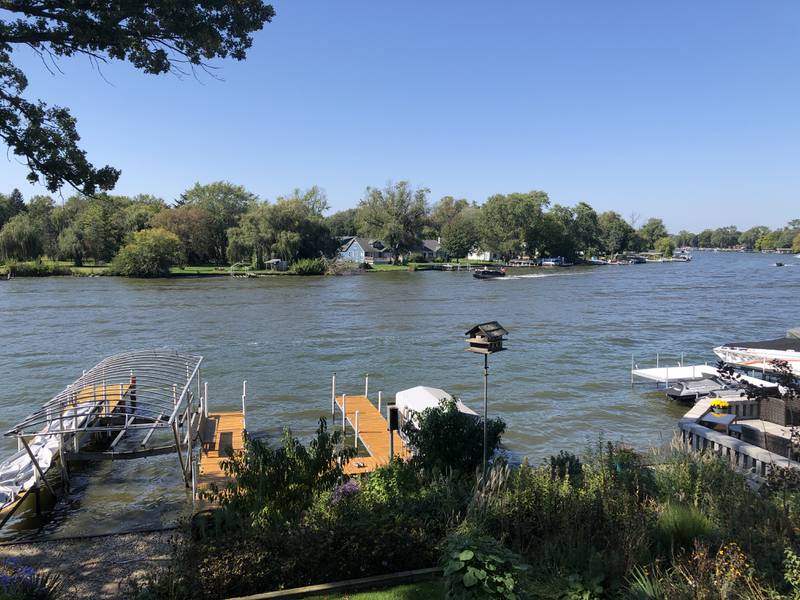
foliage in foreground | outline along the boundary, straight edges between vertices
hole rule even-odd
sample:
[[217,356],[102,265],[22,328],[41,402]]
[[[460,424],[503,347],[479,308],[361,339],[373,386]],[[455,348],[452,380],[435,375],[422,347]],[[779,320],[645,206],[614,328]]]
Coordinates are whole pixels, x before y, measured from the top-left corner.
[[223,489],[213,486],[208,499],[219,504],[232,521],[243,520],[247,526],[260,527],[289,522],[309,509],[317,495],[333,488],[343,475],[343,468],[356,452],[350,447],[342,447],[342,431],[328,432],[326,420],[321,418],[315,437],[306,448],[288,428],[284,430],[279,447],[274,448],[261,440],[246,439],[246,452],[236,452],[223,463],[224,473],[238,485],[230,485]]
[[60,593],[62,586],[60,578],[53,574],[38,574],[33,568],[24,565],[13,559],[6,559],[0,565],[0,600],[50,600],[56,598]]
[[526,572],[529,568],[520,557],[506,548],[494,538],[487,536],[472,536],[455,533],[448,538],[444,557],[443,572],[445,579],[445,597],[450,600],[495,599],[513,600],[526,597],[530,592],[523,589],[527,583]]
[[648,457],[620,444],[599,444],[579,458],[564,452],[537,466],[525,464],[514,469],[498,462],[485,479],[453,469],[431,470],[415,462],[396,461],[368,475],[349,480],[336,471],[308,467],[324,455],[333,464],[339,438],[320,444],[327,450],[317,453],[286,437],[282,450],[256,450],[251,466],[231,468],[242,487],[202,526],[195,525],[192,537],[177,550],[172,568],[147,588],[154,598],[225,597],[442,565],[447,569],[446,586],[453,598],[547,598],[555,600],[619,598],[754,600],[800,598],[800,564],[797,534],[800,529],[800,490],[767,485],[756,491],[716,456],[689,454],[679,448]]
[[[404,424],[403,432],[416,452],[413,460],[417,466],[430,472],[447,472],[451,470],[470,476],[482,465],[483,455],[483,421],[472,415],[459,411],[456,401],[449,399],[443,399],[438,407],[426,409]],[[501,439],[506,427],[502,419],[496,418],[487,420],[487,451],[490,459],[495,451],[500,447]]]

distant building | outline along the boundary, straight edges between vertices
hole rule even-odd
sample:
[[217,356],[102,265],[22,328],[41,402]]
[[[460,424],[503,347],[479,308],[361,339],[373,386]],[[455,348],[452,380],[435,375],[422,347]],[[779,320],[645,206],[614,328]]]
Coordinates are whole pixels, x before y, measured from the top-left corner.
[[494,261],[501,260],[501,256],[500,253],[493,252],[489,251],[485,251],[478,248],[475,248],[468,253],[467,258],[468,260],[485,261]]
[[378,264],[391,262],[392,257],[391,252],[387,251],[379,240],[370,240],[356,236],[341,239],[342,245],[339,250],[338,256],[340,260],[348,261],[357,263]]
[[437,258],[443,258],[444,254],[439,240],[428,239],[422,241],[422,246],[420,250],[420,253],[426,261],[431,261]]

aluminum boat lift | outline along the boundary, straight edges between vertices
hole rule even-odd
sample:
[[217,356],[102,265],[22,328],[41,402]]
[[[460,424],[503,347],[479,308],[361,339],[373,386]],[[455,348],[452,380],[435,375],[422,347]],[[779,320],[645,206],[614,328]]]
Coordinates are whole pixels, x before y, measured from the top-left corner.
[[[39,494],[43,486],[56,495],[51,482],[53,471],[60,471],[62,484],[69,486],[69,463],[74,460],[126,459],[175,452],[186,487],[195,488],[194,445],[200,437],[201,422],[207,413],[207,386],[201,386],[201,356],[166,350],[141,350],[118,354],[105,359],[84,373],[40,408],[3,435],[17,438],[18,452],[0,462],[0,528],[6,523],[30,494],[35,494],[37,513],[39,509]],[[123,437],[136,435],[136,449],[116,450]]]

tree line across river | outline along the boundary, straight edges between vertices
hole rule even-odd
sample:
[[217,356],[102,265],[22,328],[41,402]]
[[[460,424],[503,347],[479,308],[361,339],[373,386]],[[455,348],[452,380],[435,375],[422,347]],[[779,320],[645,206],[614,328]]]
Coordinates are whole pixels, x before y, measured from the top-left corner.
[[173,265],[220,265],[245,262],[260,270],[271,257],[293,263],[335,256],[343,237],[357,235],[379,240],[398,263],[413,258],[423,239],[440,239],[443,256],[458,260],[477,248],[509,258],[520,256],[562,256],[570,259],[655,249],[666,254],[678,246],[762,249],[793,247],[800,252],[800,220],[791,221],[785,228],[774,231],[760,225],[741,233],[734,226],[694,233],[683,231],[671,236],[660,218],[651,218],[637,228],[635,218],[628,221],[614,211],[598,213],[584,201],[572,207],[551,203],[545,191],[492,195],[482,204],[447,196],[430,205],[429,190],[401,182],[380,188],[368,188],[357,207],[330,214],[326,193],[316,186],[306,190],[298,189],[269,203],[240,186],[225,182],[197,184],[185,191],[172,205],[153,195],[75,195],[58,204],[50,196],[36,195],[26,201],[18,190],[0,196],[0,259],[7,263],[45,258],[70,261],[76,266],[108,263],[119,274],[153,276],[166,274]]

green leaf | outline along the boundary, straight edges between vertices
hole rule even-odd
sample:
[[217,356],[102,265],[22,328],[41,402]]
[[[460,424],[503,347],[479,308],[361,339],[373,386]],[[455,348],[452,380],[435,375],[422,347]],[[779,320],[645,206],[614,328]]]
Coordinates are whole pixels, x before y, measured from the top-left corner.
[[469,588],[472,587],[478,583],[478,580],[470,569],[463,577],[462,581],[465,587]]
[[471,560],[474,556],[474,552],[473,551],[469,549],[464,549],[458,556],[459,560],[463,561],[467,561]]
[[465,563],[461,561],[449,561],[444,571],[444,575],[449,576],[456,572],[460,570],[464,567]]

